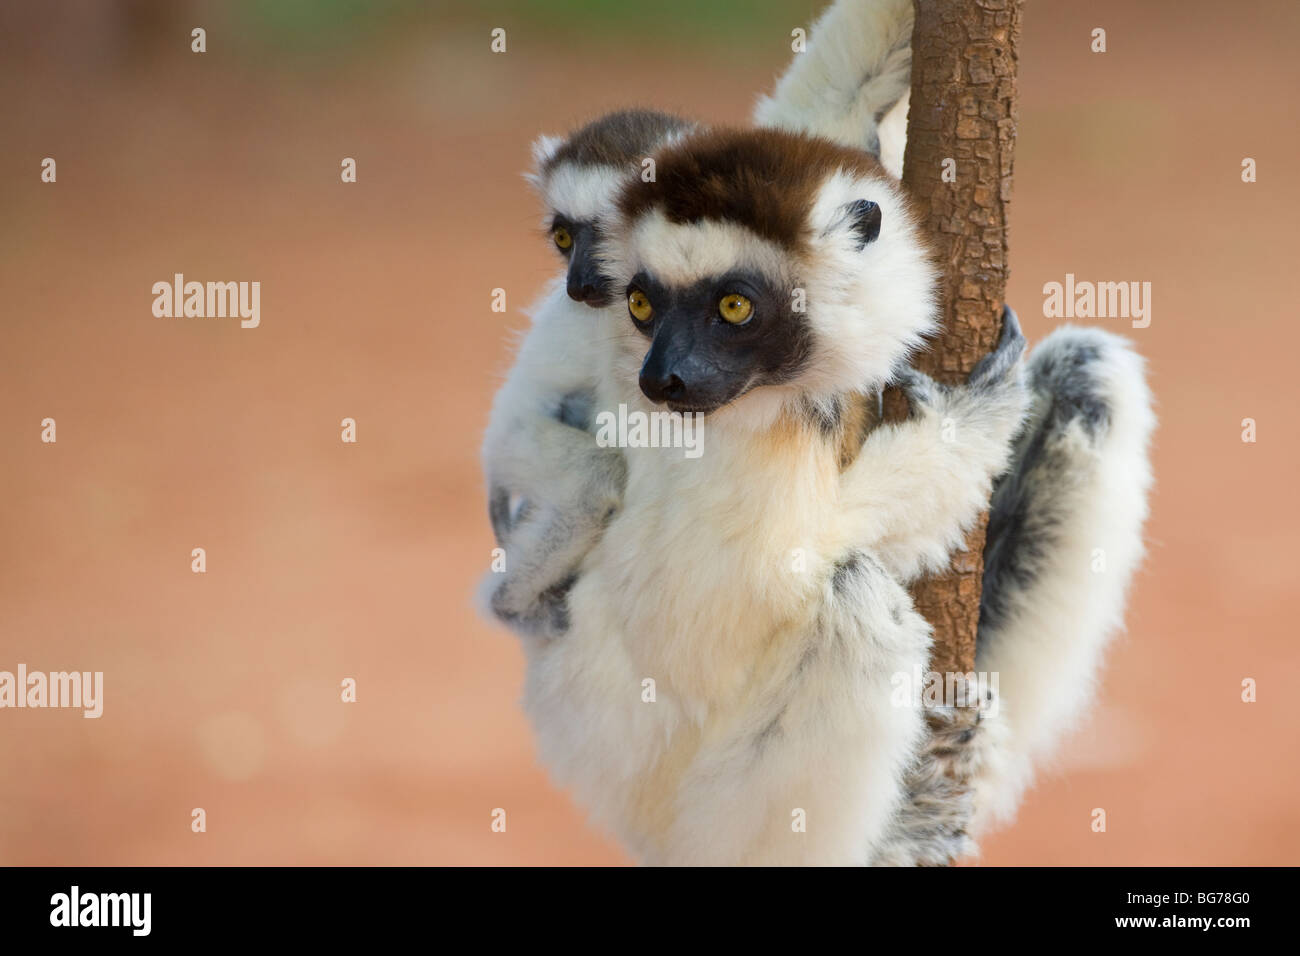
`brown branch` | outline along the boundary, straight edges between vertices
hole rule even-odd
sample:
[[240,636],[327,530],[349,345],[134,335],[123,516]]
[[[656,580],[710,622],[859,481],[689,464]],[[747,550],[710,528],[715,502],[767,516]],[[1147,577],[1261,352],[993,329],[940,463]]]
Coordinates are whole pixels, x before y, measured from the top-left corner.
[[[1016,72],[1022,0],[914,0],[913,67],[903,180],[944,271],[943,292],[944,326],[929,350],[916,359],[917,368],[948,384],[962,382],[977,360],[993,348],[998,337],[1007,273],[1007,210],[1010,194],[1017,105]],[[985,515],[967,538],[966,549],[954,557],[950,572],[924,579],[912,589],[916,606],[936,629],[931,669],[943,673],[973,671],[983,568]],[[955,160],[955,182],[944,182],[945,159]],[[892,397],[891,406],[896,410],[899,396]]]

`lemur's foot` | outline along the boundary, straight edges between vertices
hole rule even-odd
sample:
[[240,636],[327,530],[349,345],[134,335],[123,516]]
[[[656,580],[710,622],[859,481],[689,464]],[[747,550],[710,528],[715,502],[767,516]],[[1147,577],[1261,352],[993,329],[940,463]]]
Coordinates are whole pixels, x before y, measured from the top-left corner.
[[562,475],[532,476],[532,490],[513,494],[503,486],[492,487],[489,499],[490,518],[501,552],[499,569],[488,575],[481,587],[480,602],[487,611],[519,633],[554,638],[569,630],[567,597],[578,577],[580,565],[620,506],[626,478],[626,462],[620,449],[592,447],[577,449]]
[[[999,742],[996,695],[987,688],[979,698],[963,705],[926,708],[927,736],[904,782],[908,791],[891,824],[889,834],[872,862],[876,865],[912,866],[945,865],[978,851],[968,829],[974,813],[975,779],[991,758]],[[958,676],[959,702],[967,683]],[[972,697],[980,690],[971,688]]]
[[514,630],[524,634],[546,637],[560,636],[569,630],[568,595],[578,578],[580,563],[599,538],[614,510],[604,503],[596,510],[580,507],[535,507],[525,502],[501,541],[500,570],[489,574],[484,584],[487,610]]
[[528,500],[513,508],[504,492],[493,494],[491,509],[500,552],[495,558],[493,571],[486,576],[480,587],[480,602],[484,609],[516,632],[533,636],[555,637],[567,632],[569,625],[567,596],[577,578],[577,568],[586,550],[594,541],[599,530],[576,511],[563,512],[550,507],[535,507]]
[[486,595],[487,608],[503,623],[520,633],[541,638],[553,638],[561,636],[568,631],[570,624],[567,600],[569,592],[578,579],[576,573],[539,593],[521,592],[518,586],[507,580],[503,581],[498,573],[489,573],[480,587]]

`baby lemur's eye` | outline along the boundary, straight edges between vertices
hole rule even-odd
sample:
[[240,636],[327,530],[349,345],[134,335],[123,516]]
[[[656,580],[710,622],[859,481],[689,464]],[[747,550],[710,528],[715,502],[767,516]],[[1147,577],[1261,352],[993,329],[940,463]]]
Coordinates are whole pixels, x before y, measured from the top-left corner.
[[724,320],[733,324],[741,324],[748,320],[754,310],[751,300],[740,294],[729,294],[721,299],[719,303],[719,313]]
[[556,226],[552,232],[553,240],[556,246],[562,250],[568,250],[573,244],[573,240],[572,236],[567,229],[561,226]]
[[640,290],[634,290],[629,293],[628,300],[629,311],[633,318],[641,322],[648,321],[653,313],[652,307],[647,297]]

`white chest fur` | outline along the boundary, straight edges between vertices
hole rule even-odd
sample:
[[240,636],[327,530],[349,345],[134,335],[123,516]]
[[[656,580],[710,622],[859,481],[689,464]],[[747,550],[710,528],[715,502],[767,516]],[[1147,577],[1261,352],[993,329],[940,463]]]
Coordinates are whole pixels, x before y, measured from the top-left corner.
[[624,505],[586,561],[569,599],[571,629],[564,637],[530,647],[525,705],[536,726],[541,757],[560,783],[572,787],[598,818],[634,847],[644,847],[670,820],[674,783],[702,740],[780,672],[792,666],[787,639],[807,630],[800,614],[824,569],[828,541],[822,540],[839,475],[821,437],[784,420],[760,431],[706,418],[703,454],[691,459],[678,448],[627,448],[629,476]]

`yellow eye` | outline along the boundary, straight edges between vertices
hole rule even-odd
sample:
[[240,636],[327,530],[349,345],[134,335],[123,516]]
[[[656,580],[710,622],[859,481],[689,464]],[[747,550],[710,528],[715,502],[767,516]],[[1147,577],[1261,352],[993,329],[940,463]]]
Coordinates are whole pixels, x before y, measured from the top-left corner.
[[752,302],[743,295],[731,294],[722,298],[719,303],[719,312],[723,319],[732,324],[740,324],[748,320],[753,311]]
[[556,226],[552,233],[553,239],[557,247],[562,250],[568,250],[573,244],[573,239],[568,230],[561,226]]
[[653,310],[647,297],[638,290],[633,290],[628,296],[628,306],[630,314],[638,321],[643,322],[650,320]]

